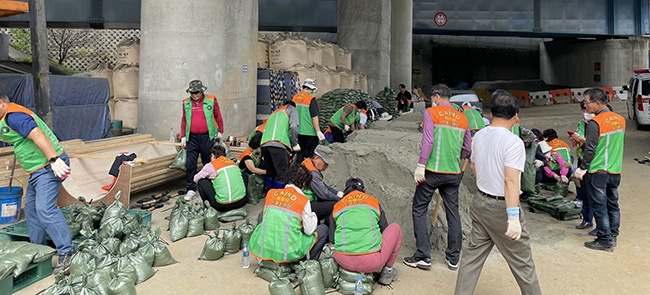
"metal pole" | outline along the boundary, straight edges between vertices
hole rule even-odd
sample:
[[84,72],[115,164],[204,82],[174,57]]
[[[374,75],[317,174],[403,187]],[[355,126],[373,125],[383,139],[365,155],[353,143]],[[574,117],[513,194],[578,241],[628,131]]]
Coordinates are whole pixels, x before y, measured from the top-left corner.
[[48,126],[52,127],[52,121],[50,103],[50,86],[49,65],[46,21],[45,4],[45,0],[29,0],[30,29],[31,35],[32,57],[32,73],[34,82],[35,102],[35,109],[36,113]]

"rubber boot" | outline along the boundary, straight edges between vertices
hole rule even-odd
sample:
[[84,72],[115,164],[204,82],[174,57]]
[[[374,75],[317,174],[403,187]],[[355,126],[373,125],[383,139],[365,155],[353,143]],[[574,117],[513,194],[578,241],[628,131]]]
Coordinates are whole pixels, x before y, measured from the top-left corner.
[[100,187],[105,191],[109,191],[114,185],[116,183],[117,177],[113,177],[113,179],[111,183],[107,185]]

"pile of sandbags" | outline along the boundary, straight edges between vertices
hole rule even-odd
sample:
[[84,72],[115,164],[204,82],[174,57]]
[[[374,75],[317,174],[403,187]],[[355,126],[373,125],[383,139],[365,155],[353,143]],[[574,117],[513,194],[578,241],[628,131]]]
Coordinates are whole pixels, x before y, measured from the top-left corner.
[[[336,89],[326,93],[320,98],[319,109],[319,124],[322,129],[326,129],[329,125],[330,118],[342,107],[348,104],[354,103],[360,100],[364,100],[368,106],[368,110],[375,110],[374,106],[372,103],[372,98],[367,94],[355,89]],[[370,118],[366,123],[366,127],[370,127],[371,122]]]
[[[169,227],[172,243],[187,237],[192,237],[202,235],[204,231],[219,230],[219,222],[232,222],[243,219],[247,216],[247,212],[245,208],[236,209],[221,213],[212,208],[207,201],[203,202],[188,203],[182,198],[178,198],[169,216]],[[228,254],[229,244],[229,234],[225,234],[223,238],[226,242],[226,254]],[[245,224],[249,224],[248,219]],[[241,247],[238,243],[237,248]],[[252,233],[252,229],[249,231]]]
[[138,122],[138,103],[137,99],[139,94],[139,57],[140,39],[132,37],[122,40],[117,46],[117,64],[113,71],[112,84],[114,101],[114,111],[112,114],[112,120],[122,120],[122,126],[126,128],[137,128]]
[[[303,64],[298,64],[294,65],[290,68],[287,70],[294,72],[298,74],[298,80],[300,85],[302,85],[303,81],[310,78],[313,79],[317,79],[316,77],[316,73],[313,66],[311,66]],[[319,91],[317,92],[321,92],[319,83],[316,81],[318,88],[319,86]]]
[[396,93],[389,87],[385,87],[384,89],[376,94],[375,97],[378,103],[383,107],[385,112],[387,112],[395,118],[400,115],[396,109]]
[[307,42],[301,37],[297,35],[290,36],[286,35],[280,35],[273,40],[273,41],[269,46],[269,64],[271,69],[278,70],[285,70],[296,64],[303,63],[303,64],[308,61],[308,55]]
[[374,287],[374,277],[372,273],[368,274],[361,273],[348,271],[340,267],[339,272],[339,276],[337,280],[337,290],[342,294],[347,295],[351,295],[355,294],[355,287],[358,275],[361,275],[362,279],[363,289],[363,294],[372,294]]
[[357,72],[355,76],[355,88],[367,93],[368,91],[367,75],[365,73],[361,72]]
[[23,272],[25,272],[32,263],[40,263],[49,259],[56,253],[56,250],[48,246],[29,243],[27,242],[11,242],[4,239],[0,239],[0,256],[2,256],[2,261],[0,261],[0,282],[4,281],[7,277],[13,275],[14,278],[18,278]]
[[89,66],[87,70],[90,74],[91,77],[104,78],[108,80],[109,86],[109,108],[111,122],[114,118],[115,108],[116,103],[114,99],[113,74],[113,68],[107,63],[94,63]]

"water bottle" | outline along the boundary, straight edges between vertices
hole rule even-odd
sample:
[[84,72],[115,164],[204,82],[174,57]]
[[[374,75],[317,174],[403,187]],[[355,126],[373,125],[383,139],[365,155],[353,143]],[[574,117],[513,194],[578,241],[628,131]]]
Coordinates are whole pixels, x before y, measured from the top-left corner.
[[170,128],[170,142],[176,142],[176,138],[174,133],[173,128]]
[[363,295],[364,287],[363,288],[362,276],[361,274],[357,274],[357,280],[355,284],[355,291],[354,295]]
[[250,267],[250,254],[248,248],[248,244],[247,242],[243,244],[242,255],[242,268],[247,269]]

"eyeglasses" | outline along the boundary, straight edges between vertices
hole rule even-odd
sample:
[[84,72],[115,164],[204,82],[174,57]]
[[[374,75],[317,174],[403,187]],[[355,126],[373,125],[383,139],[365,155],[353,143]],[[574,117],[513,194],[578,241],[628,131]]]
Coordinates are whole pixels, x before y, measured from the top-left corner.
[[201,91],[193,91],[195,92],[190,92],[190,94],[195,95],[199,93]]
[[585,104],[590,104],[595,102],[596,101],[591,101],[583,100]]

